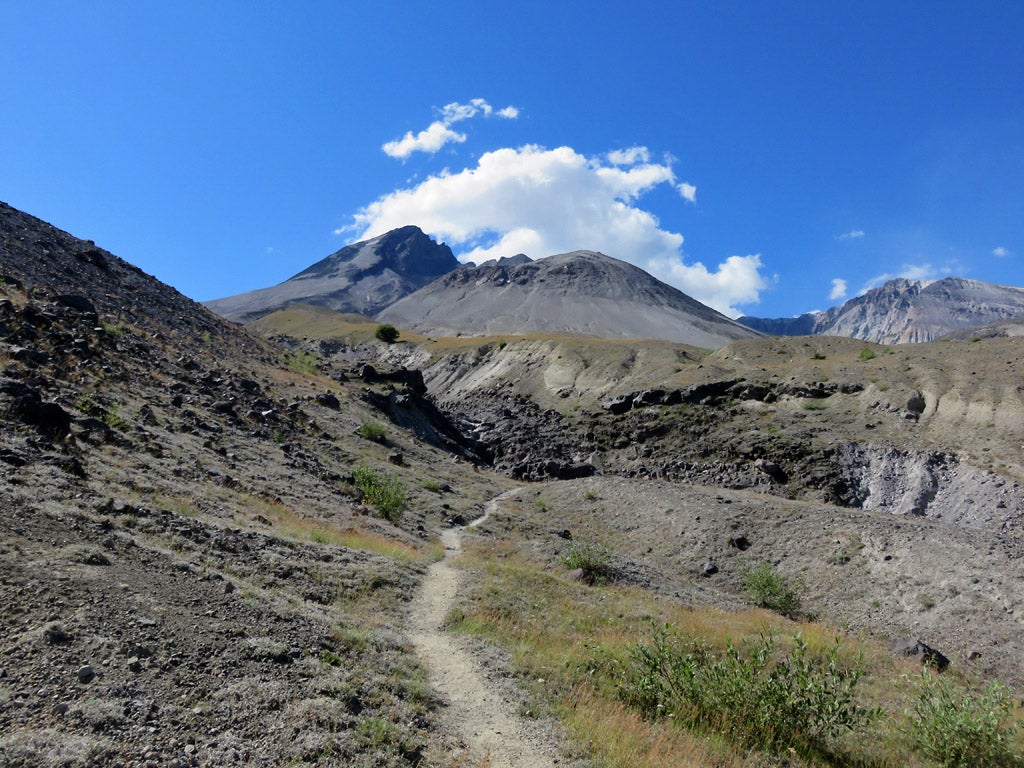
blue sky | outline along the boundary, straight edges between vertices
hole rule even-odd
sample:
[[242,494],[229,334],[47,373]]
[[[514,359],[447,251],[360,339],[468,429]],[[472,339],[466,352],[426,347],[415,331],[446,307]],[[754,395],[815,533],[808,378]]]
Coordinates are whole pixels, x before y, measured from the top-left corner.
[[732,315],[786,316],[830,306],[894,275],[933,278],[951,275],[1024,286],[1024,4],[1017,2],[637,2],[620,6],[588,2],[194,2],[10,1],[0,16],[0,199],[110,250],[200,301],[278,283],[342,246],[393,225],[418,224],[466,258],[526,252],[535,258],[577,248],[596,249],[637,264]]

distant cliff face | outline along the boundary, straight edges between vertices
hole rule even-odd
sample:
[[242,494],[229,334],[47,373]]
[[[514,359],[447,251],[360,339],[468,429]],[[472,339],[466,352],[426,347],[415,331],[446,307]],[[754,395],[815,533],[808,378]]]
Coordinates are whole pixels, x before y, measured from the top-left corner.
[[447,336],[539,332],[566,333],[608,338],[657,338],[716,348],[738,338],[748,338],[757,334],[632,265],[595,252],[577,251],[532,261],[520,256],[459,269],[393,304],[378,314],[378,319],[424,333]]
[[415,226],[406,226],[369,240],[347,246],[311,266],[279,285],[206,302],[206,306],[226,318],[240,322],[246,322],[295,304],[312,304],[343,312],[352,312],[372,316],[390,304],[459,266],[450,248],[443,244],[439,245]]
[[1011,287],[960,278],[946,278],[938,281],[916,281],[896,279],[825,312],[778,319],[742,317],[739,322],[768,334],[781,335],[825,335],[844,336],[882,343],[900,343],[933,341],[963,329],[1024,317],[1024,288]]

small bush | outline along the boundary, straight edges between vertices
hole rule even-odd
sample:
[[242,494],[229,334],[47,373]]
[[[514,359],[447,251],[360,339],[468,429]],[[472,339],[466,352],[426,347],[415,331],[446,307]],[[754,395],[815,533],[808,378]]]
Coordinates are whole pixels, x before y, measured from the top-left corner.
[[875,351],[868,347],[864,347],[861,351],[858,358],[862,361],[868,361],[876,357]]
[[292,371],[297,373],[314,374],[318,373],[320,358],[315,352],[299,352],[289,357],[287,363],[287,367]]
[[375,334],[376,339],[389,344],[394,343],[399,337],[399,330],[392,325],[387,323],[379,325],[376,329]]
[[381,517],[391,522],[397,522],[405,511],[407,504],[407,499],[405,487],[401,480],[375,471],[365,466],[357,466],[353,472],[353,484],[362,491],[365,500],[379,512]]
[[799,613],[801,605],[797,583],[779,573],[771,563],[764,561],[744,575],[743,586],[754,601],[759,605],[789,617],[794,617]]
[[773,637],[765,636],[740,648],[730,644],[722,653],[696,639],[673,636],[665,627],[656,632],[653,642],[633,645],[619,687],[620,698],[649,718],[669,717],[695,727],[724,734],[746,745],[775,750],[794,749],[803,752],[822,748],[828,739],[863,726],[878,714],[858,704],[853,691],[864,673],[862,661],[848,668],[838,662],[838,641],[823,658],[809,655],[807,643],[797,634],[790,651],[777,654]]
[[365,420],[356,431],[357,435],[365,439],[380,443],[386,442],[386,431],[385,427],[377,422],[370,420]]
[[564,564],[571,569],[579,569],[585,582],[591,584],[610,582],[614,575],[614,570],[611,564],[611,554],[608,549],[600,545],[586,544],[576,544],[563,559]]
[[1012,716],[1012,705],[1005,690],[995,683],[978,693],[972,693],[960,684],[926,670],[922,676],[909,716],[908,733],[917,751],[946,768],[969,768],[982,765],[994,768],[1024,767],[1024,758],[1019,751],[1020,728]]

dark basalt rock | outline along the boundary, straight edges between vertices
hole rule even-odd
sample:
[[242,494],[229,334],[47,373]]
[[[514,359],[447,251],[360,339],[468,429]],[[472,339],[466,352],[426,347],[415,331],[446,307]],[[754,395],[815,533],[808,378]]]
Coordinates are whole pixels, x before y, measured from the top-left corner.
[[904,638],[894,642],[891,649],[895,655],[914,659],[926,666],[930,666],[941,672],[949,667],[950,661],[944,654],[915,638]]

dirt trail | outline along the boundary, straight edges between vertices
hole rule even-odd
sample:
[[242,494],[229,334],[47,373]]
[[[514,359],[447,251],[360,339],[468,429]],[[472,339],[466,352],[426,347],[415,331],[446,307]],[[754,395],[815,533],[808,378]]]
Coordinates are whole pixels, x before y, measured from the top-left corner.
[[[457,595],[461,574],[449,561],[461,550],[460,529],[451,529],[442,534],[446,558],[430,566],[410,618],[410,637],[429,671],[432,683],[448,703],[446,717],[468,746],[472,759],[492,768],[552,768],[560,762],[559,747],[541,723],[524,719],[517,714],[515,702],[503,694],[501,686],[490,682],[468,646],[457,637],[442,630],[443,622]],[[494,511],[502,496],[489,502],[484,516],[471,525],[479,525]]]

